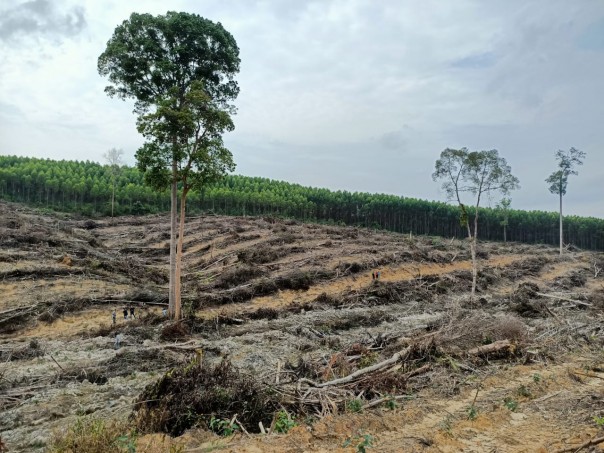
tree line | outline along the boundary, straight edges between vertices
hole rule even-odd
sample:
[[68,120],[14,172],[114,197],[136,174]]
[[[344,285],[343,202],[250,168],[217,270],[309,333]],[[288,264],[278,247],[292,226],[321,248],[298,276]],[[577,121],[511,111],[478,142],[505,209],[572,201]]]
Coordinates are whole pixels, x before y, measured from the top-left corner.
[[[257,177],[229,175],[223,179],[189,194],[186,210],[192,214],[209,213],[249,216],[272,216],[381,229],[405,233],[466,238],[465,224],[461,224],[459,207],[442,202],[430,201],[391,195],[328,190]],[[55,210],[79,213],[86,216],[107,216],[111,214],[112,184],[115,179],[115,215],[156,213],[170,211],[170,191],[156,191],[144,183],[143,174],[135,167],[121,166],[116,174],[113,167],[92,162],[63,161],[13,156],[0,156],[0,198]],[[481,227],[478,232],[478,239],[503,241],[505,228],[507,240],[530,243],[559,244],[559,215],[554,212],[517,210],[506,208],[480,208]],[[566,216],[563,241],[585,249],[604,250],[604,219],[590,217]],[[473,216],[475,208],[467,207],[468,215]]]

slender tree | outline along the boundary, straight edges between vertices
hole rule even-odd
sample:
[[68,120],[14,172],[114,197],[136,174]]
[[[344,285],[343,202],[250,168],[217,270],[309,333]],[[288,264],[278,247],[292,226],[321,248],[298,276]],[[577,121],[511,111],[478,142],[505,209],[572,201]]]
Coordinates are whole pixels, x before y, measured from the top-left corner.
[[121,166],[123,163],[122,159],[123,153],[122,149],[112,148],[102,155],[109,166],[111,178],[112,193],[111,202],[111,214],[112,220],[114,216],[115,194],[116,184],[119,174]]
[[[435,171],[432,176],[434,181],[442,180],[442,187],[450,200],[456,200],[460,209],[460,221],[466,228],[470,245],[472,260],[472,298],[475,294],[478,266],[476,253],[478,232],[479,208],[481,199],[483,195],[496,192],[506,194],[520,186],[517,178],[511,174],[511,168],[503,157],[499,157],[497,150],[469,152],[466,147],[458,150],[446,148],[441,154],[435,165]],[[466,205],[462,199],[465,194],[471,194],[474,198],[474,208],[473,231],[470,225],[470,216]]]
[[[191,104],[201,104],[192,98],[204,97],[210,100],[205,102],[205,108],[221,111],[228,115],[233,109],[230,103],[238,96],[239,88],[233,77],[239,72],[239,50],[234,38],[219,24],[194,14],[169,12],[165,15],[133,14],[117,28],[98,60],[99,74],[108,77],[111,84],[104,90],[111,96],[135,99],[135,111],[139,116],[139,128],[150,140],[139,154],[141,158],[151,151],[157,153],[155,162],[164,161],[165,154],[169,154],[168,182],[171,192],[170,279],[169,304],[170,316],[180,316],[180,306],[176,308],[178,283],[176,274],[179,267],[177,262],[178,188],[182,174],[183,162],[192,151],[190,146],[196,130],[192,125],[198,124],[200,130],[205,129]],[[151,165],[147,181],[154,180],[156,188],[167,173]]]
[[511,198],[505,196],[496,206],[496,210],[500,212],[502,218],[499,225],[503,226],[503,230],[504,242],[507,242],[507,228],[509,224],[509,212],[511,204]]
[[558,170],[552,173],[546,180],[549,185],[549,192],[559,195],[559,244],[560,256],[563,252],[563,212],[562,205],[563,197],[566,193],[569,175],[577,175],[576,166],[582,165],[585,157],[586,153],[575,148],[571,147],[568,151],[558,150],[556,153],[556,159],[558,163]]

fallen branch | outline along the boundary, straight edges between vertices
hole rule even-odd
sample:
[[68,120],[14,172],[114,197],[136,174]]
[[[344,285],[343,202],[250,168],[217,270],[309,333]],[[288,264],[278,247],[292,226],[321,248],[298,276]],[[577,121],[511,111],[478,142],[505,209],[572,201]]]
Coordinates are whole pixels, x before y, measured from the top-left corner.
[[321,383],[317,383],[309,379],[303,378],[299,380],[299,383],[304,382],[314,387],[321,388],[349,383],[364,375],[391,366],[407,355],[411,349],[411,347],[406,348],[406,349],[395,354],[390,358],[371,366],[358,370],[347,376],[330,381]]
[[537,292],[536,294],[542,297],[543,297],[560,300],[580,305],[592,307],[592,304],[560,296],[553,295],[549,294],[546,294]]
[[594,446],[604,442],[604,437],[598,437],[600,438],[595,438],[588,441],[580,445],[559,450],[553,453],[558,453],[577,452],[587,447]]
[[480,355],[489,354],[497,352],[508,351],[513,347],[509,340],[505,339],[507,340],[502,340],[496,341],[490,344],[477,347],[467,351],[468,355]]
[[400,395],[398,396],[393,396],[395,397],[390,396],[384,397],[377,400],[372,401],[362,406],[363,410],[380,405],[381,404],[390,401],[395,401],[399,400],[412,399],[416,397],[409,395]]

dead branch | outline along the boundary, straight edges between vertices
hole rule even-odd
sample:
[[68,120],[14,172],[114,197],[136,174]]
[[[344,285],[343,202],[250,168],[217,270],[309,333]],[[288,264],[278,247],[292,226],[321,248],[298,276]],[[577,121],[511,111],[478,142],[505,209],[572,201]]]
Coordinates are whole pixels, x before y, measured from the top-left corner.
[[481,346],[469,350],[466,352],[470,355],[482,355],[487,354],[504,351],[508,351],[513,347],[509,340],[505,339],[507,340],[502,340],[496,341],[490,344]]
[[560,296],[559,296],[548,294],[541,293],[537,292],[536,294],[542,297],[550,298],[564,301],[580,305],[592,307],[592,304]]
[[303,378],[299,380],[300,383],[304,382],[314,387],[323,388],[330,386],[334,386],[342,384],[349,383],[362,376],[369,373],[386,368],[394,364],[406,356],[407,356],[411,349],[411,347],[407,347],[406,349],[395,354],[390,358],[371,366],[358,370],[345,377],[321,383],[317,383],[309,379]]
[[604,437],[598,437],[600,438],[595,438],[581,444],[577,446],[565,448],[566,449],[557,450],[555,453],[577,452],[583,449],[588,447],[597,445],[604,442]]
[[393,401],[411,399],[415,398],[414,396],[408,395],[399,395],[394,397],[390,396],[384,397],[370,402],[362,406],[363,410],[380,405],[381,404],[389,401]]

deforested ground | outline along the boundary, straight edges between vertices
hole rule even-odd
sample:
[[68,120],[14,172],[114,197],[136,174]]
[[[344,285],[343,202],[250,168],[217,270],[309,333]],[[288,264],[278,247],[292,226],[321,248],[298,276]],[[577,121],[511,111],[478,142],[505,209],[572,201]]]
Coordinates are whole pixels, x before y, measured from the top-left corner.
[[[9,452],[45,451],[80,425],[100,420],[113,423],[134,442],[139,452],[180,451],[270,452],[357,451],[444,451],[553,452],[586,445],[604,435],[604,254],[570,249],[561,257],[555,247],[509,243],[481,243],[477,296],[470,298],[471,268],[468,243],[461,239],[411,236],[357,228],[308,224],[272,218],[203,216],[188,219],[184,252],[183,304],[186,320],[172,324],[161,313],[167,301],[169,223],[167,215],[86,220],[59,215],[43,215],[14,204],[0,202],[0,435]],[[136,319],[123,320],[123,307],[135,307]],[[113,309],[118,313],[115,327],[110,319]],[[115,350],[116,333],[122,341]]]

